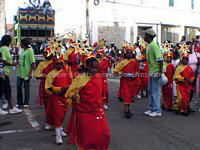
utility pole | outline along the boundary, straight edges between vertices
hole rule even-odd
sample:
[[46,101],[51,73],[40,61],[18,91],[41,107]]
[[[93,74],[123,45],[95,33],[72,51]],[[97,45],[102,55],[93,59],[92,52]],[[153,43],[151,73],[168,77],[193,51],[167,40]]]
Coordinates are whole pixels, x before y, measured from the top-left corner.
[[88,37],[89,44],[91,44],[90,35],[90,29],[89,16],[89,0],[86,0],[86,33]]

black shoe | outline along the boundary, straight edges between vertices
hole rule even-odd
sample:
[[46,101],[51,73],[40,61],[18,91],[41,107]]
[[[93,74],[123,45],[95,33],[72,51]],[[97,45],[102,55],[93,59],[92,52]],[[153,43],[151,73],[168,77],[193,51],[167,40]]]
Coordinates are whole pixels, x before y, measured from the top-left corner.
[[130,112],[130,110],[127,112],[124,111],[124,116],[127,118],[131,118],[133,115],[134,114]]
[[123,102],[123,99],[120,97],[118,97],[118,100],[121,102]]
[[179,115],[179,111],[178,110],[174,110],[175,114],[178,115]]
[[167,109],[166,110],[166,111],[173,112],[173,109],[169,108]]
[[189,114],[184,112],[181,112],[182,117],[183,116],[185,116],[189,117]]

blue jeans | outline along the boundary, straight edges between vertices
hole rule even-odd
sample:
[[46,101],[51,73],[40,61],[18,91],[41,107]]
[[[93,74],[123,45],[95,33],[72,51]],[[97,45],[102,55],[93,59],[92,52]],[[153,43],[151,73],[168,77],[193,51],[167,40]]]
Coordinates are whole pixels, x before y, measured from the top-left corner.
[[49,8],[44,8],[44,14],[46,15],[48,10],[49,11],[50,11],[52,16],[53,12],[53,9]]
[[[24,80],[23,78],[17,77],[17,104],[20,106],[25,105],[29,105],[30,93],[30,79],[28,80]],[[22,88],[24,82],[25,96],[25,100],[23,103],[23,97]]]
[[149,97],[149,109],[152,111],[160,113],[161,111],[161,107],[160,103],[161,99],[162,85],[162,78],[158,78],[152,77],[150,76],[148,91]]

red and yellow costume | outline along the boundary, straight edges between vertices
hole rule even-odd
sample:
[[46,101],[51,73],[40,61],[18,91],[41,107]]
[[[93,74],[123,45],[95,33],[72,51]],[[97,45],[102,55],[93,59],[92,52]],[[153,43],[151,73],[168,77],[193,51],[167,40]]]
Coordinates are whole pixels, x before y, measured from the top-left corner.
[[108,104],[108,83],[107,78],[108,68],[109,68],[113,67],[111,65],[111,61],[108,59],[104,58],[104,52],[102,51],[103,52],[99,52],[97,53],[102,55],[102,60],[99,61],[98,70],[98,74],[99,72],[102,78],[103,78],[103,82],[104,86],[102,87],[104,87],[103,90],[103,102],[107,104]]
[[[138,95],[140,89],[141,81],[140,83],[140,78],[138,77],[133,78],[125,77],[122,76],[120,79],[120,86],[118,94],[123,100],[125,104],[129,104],[133,102],[132,101],[133,97]],[[115,73],[120,75],[120,74],[124,73],[128,73],[135,74],[139,73],[139,66],[137,60],[133,59],[127,60],[129,59],[124,59],[117,65],[113,71]]]
[[168,80],[167,84],[162,86],[162,91],[163,103],[166,109],[171,109],[172,105],[173,91],[173,78],[175,71],[174,65],[172,64],[167,64],[166,69],[166,76]]
[[66,94],[61,92],[61,88],[68,88],[71,83],[71,79],[70,74],[65,67],[63,69],[59,70],[55,69],[48,74],[46,80],[45,84],[45,88],[46,92],[51,96],[48,98],[48,102],[51,107],[51,111],[53,119],[53,124],[55,128],[60,128],[66,114],[68,107],[66,103],[66,99],[64,95],[64,94]]
[[186,78],[187,78],[192,81],[193,79],[194,81],[194,73],[191,67],[187,65],[182,65],[178,66],[175,72],[175,73],[174,77],[173,77],[176,82],[177,96],[177,98],[174,104],[174,109],[178,111],[184,112],[188,112],[187,111],[189,105],[190,99],[190,90],[192,89],[192,85],[187,81],[183,79]]
[[80,54],[79,53],[75,53],[75,47],[71,47],[65,52],[64,56],[64,60],[68,63],[66,64],[69,64],[69,68],[72,74],[73,78],[77,78],[76,77],[78,74],[78,70],[79,64],[77,62],[77,57],[80,57]]
[[[103,92],[103,81],[101,77],[97,75],[90,77],[86,74],[84,73],[76,78],[72,83],[66,95],[67,98],[71,98],[72,94],[78,94],[79,96],[79,101],[76,103],[72,104],[72,108],[73,108],[69,123],[67,128],[67,132],[70,136],[70,143],[72,144],[75,142],[78,148],[82,150],[94,149],[95,150],[104,150],[108,149],[109,145],[110,137],[110,131],[108,127],[108,123],[106,117],[106,115],[103,108],[102,98]],[[70,99],[67,103],[71,103]]]
[[51,107],[49,102],[48,104],[49,95],[50,96],[45,90],[45,85],[46,77],[50,71],[51,72],[54,68],[54,66],[52,60],[46,60],[41,62],[40,62],[38,66],[35,71],[35,74],[36,78],[40,78],[39,93],[37,102],[40,102],[40,107],[42,107],[42,103],[44,103],[45,112],[47,121],[48,124],[52,125],[53,123],[51,111]]

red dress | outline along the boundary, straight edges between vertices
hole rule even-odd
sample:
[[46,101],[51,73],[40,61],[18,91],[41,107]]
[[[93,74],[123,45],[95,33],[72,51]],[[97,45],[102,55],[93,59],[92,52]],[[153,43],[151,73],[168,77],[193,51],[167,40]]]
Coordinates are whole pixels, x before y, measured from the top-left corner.
[[48,61],[46,60],[42,62],[41,61],[37,68],[35,72],[35,76],[41,78],[39,87],[39,91],[38,98],[37,102],[40,102],[40,107],[42,107],[42,103],[44,103],[45,112],[47,121],[48,124],[53,125],[53,121],[51,107],[51,103],[47,100],[51,97],[50,96],[45,90],[45,85],[46,77],[50,71],[51,72],[54,68],[54,66],[52,61]]
[[175,71],[174,65],[172,64],[167,64],[166,71],[166,76],[168,80],[167,84],[163,86],[162,87],[162,92],[163,102],[166,109],[168,109],[172,107],[172,103],[173,91],[173,78]]
[[[124,102],[124,104],[128,104],[132,103],[132,98],[133,100],[134,96],[137,96],[140,90],[141,82],[139,77],[132,78],[126,77],[121,77],[120,80],[120,88],[118,94],[119,97],[120,95]],[[125,59],[118,64],[114,70],[114,72],[130,73],[133,74],[139,73],[139,66],[137,60],[133,59],[129,60]]]
[[146,62],[140,62],[140,73],[141,87],[141,91],[144,91],[148,89],[148,75],[149,71],[148,66],[148,62],[144,61]]
[[98,69],[98,73],[100,73],[100,74],[103,79],[103,85],[104,83],[103,90],[103,102],[107,104],[108,102],[108,85],[107,78],[108,68],[111,68],[111,64],[110,60],[104,59],[103,60],[99,62]]
[[[103,108],[102,98],[103,92],[103,82],[101,77],[97,75],[92,77],[84,77],[87,75],[83,74],[75,79],[69,89],[66,95],[66,97],[67,97],[73,93],[75,88],[78,87],[76,92],[77,92],[80,97],[80,99],[78,103],[74,103],[72,106],[73,110],[67,127],[67,132],[70,136],[70,143],[72,144],[76,143],[77,147],[82,150],[94,149],[95,150],[106,150],[109,148],[110,138],[110,131],[108,127],[108,123],[106,117],[106,115]],[[83,81],[85,80],[85,83],[81,84],[79,81]],[[84,79],[86,78],[90,78],[88,79]]]
[[62,124],[66,114],[68,107],[66,103],[65,93],[61,93],[61,91],[57,92],[53,92],[49,91],[49,88],[53,88],[55,87],[59,88],[63,87],[64,88],[68,88],[71,82],[70,73],[65,69],[67,68],[63,68],[63,69],[59,71],[55,69],[51,72],[48,74],[45,85],[46,92],[47,90],[50,95],[50,96],[48,100],[51,107],[50,109],[51,109],[53,120],[53,124],[55,128],[60,128]]
[[174,79],[176,81],[177,97],[177,98],[174,104],[174,109],[183,112],[187,112],[190,100],[190,90],[192,89],[192,85],[187,81],[183,79],[186,78],[188,78],[190,80],[194,80],[194,73],[191,67],[187,65],[182,65],[178,66],[175,72]]

